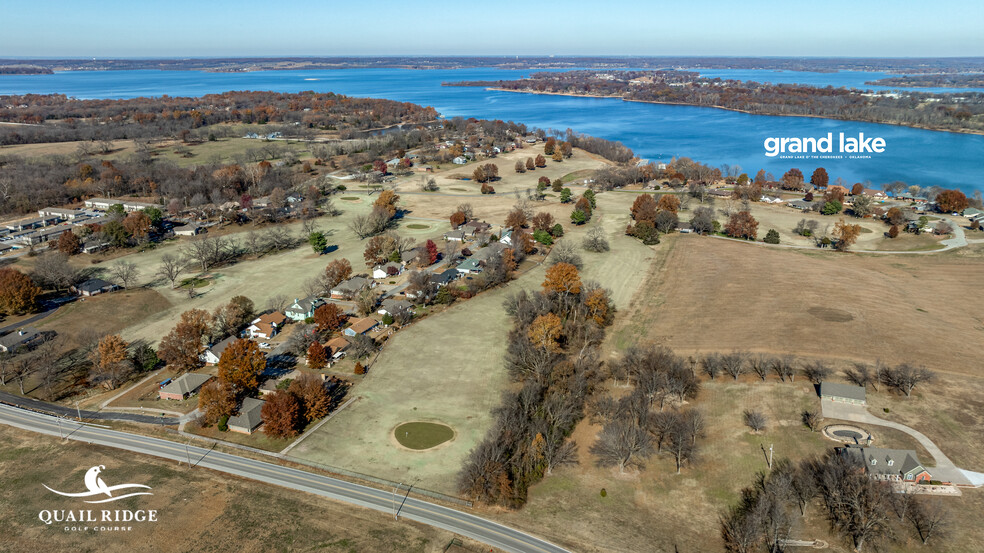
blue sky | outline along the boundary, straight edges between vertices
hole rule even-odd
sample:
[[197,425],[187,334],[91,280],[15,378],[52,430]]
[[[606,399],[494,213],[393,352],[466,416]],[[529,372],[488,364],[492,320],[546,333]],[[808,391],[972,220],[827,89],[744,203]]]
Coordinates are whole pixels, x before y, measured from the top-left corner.
[[675,3],[605,0],[462,2],[421,0],[410,2],[371,0],[318,2],[227,0],[149,2],[141,0],[80,2],[59,0],[27,2],[0,0],[3,24],[0,36],[0,57],[131,57],[331,55],[590,55],[873,56],[984,56],[984,3],[979,0],[938,0],[933,2],[866,0],[803,1],[799,0],[679,0]]

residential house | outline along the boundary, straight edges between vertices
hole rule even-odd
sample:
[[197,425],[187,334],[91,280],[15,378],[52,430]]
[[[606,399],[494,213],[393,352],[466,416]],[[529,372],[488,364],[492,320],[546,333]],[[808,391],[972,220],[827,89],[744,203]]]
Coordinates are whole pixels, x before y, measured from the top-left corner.
[[788,206],[798,210],[808,210],[812,209],[813,203],[802,199],[798,199],[796,200],[792,200],[787,203]]
[[118,286],[114,284],[98,278],[94,278],[81,283],[72,287],[72,291],[81,296],[89,297],[116,290]]
[[864,188],[862,191],[863,195],[869,196],[877,200],[883,200],[887,198],[887,194],[882,191],[868,188]]
[[473,220],[463,224],[460,228],[465,231],[468,237],[473,237],[481,233],[491,231],[492,225],[486,222]]
[[464,229],[460,229],[444,233],[443,237],[445,241],[463,242],[466,238],[467,234]]
[[211,375],[196,373],[187,373],[173,380],[159,390],[159,395],[160,399],[171,400],[181,400],[195,394],[206,383],[213,378]]
[[932,476],[920,462],[914,450],[901,450],[878,448],[856,445],[850,445],[846,447],[837,449],[841,454],[854,459],[862,463],[867,474],[873,479],[894,482],[917,483],[931,480]]
[[41,338],[41,334],[36,328],[28,326],[12,332],[0,338],[0,352],[11,352],[23,347],[28,347],[35,341]]
[[252,434],[262,423],[262,408],[265,403],[264,400],[253,398],[245,398],[241,406],[238,414],[229,418],[227,424],[228,430],[246,434]]
[[677,226],[677,231],[680,233],[692,233],[693,231],[692,227],[690,223],[685,221],[680,221]]
[[469,160],[463,156],[457,156],[451,161],[455,164],[460,165],[466,164]]
[[962,215],[967,218],[971,220],[975,220],[984,217],[984,211],[976,208],[968,207],[963,211]]
[[349,327],[344,329],[342,333],[346,336],[353,337],[357,335],[363,335],[374,328],[380,323],[371,317],[367,317],[354,321]]
[[287,317],[295,321],[303,321],[309,318],[313,318],[316,309],[326,302],[321,298],[316,296],[310,296],[303,299],[299,299],[295,298],[292,304],[287,307],[284,312]]
[[204,230],[200,225],[192,224],[187,224],[175,227],[172,229],[175,235],[180,236],[194,236],[198,234]]
[[213,345],[204,352],[200,357],[201,360],[210,365],[216,365],[219,361],[223,352],[231,343],[237,339],[235,336],[230,336]]
[[402,274],[403,270],[403,266],[401,263],[391,262],[386,263],[386,264],[375,267],[372,273],[372,277],[376,279],[382,279]]
[[337,336],[323,345],[328,350],[329,354],[333,359],[337,359],[343,356],[345,351],[349,347],[350,343],[344,336]]
[[443,287],[459,277],[460,273],[454,268],[449,268],[442,272],[431,276],[430,281],[438,286],[438,288]]
[[377,312],[377,313],[383,315],[387,314],[393,317],[413,311],[413,306],[408,300],[390,298],[383,300]]
[[482,267],[481,260],[475,259],[474,257],[462,261],[456,268],[457,272],[464,274],[476,274],[482,272]]
[[252,321],[250,325],[246,330],[250,337],[254,339],[259,338],[270,339],[277,335],[286,322],[288,318],[283,314],[274,310],[274,312],[266,314]]
[[828,401],[838,403],[846,403],[858,405],[866,405],[866,392],[864,387],[825,381],[820,384],[820,397],[822,401]]
[[93,238],[84,242],[82,246],[82,252],[88,254],[98,253],[99,252],[109,248],[109,243],[104,240]]
[[330,291],[332,299],[351,299],[357,296],[365,288],[371,288],[375,286],[375,282],[365,277],[357,276],[348,279],[338,284]]

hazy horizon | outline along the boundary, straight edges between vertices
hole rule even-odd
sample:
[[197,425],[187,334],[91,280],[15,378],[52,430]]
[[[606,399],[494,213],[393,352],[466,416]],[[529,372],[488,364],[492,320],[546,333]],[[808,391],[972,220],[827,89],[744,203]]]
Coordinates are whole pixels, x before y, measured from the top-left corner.
[[0,57],[7,58],[359,57],[382,56],[556,56],[821,57],[878,57],[907,58],[976,57],[984,54],[984,4],[970,0],[950,0],[944,7],[948,17],[927,17],[925,3],[912,0],[857,2],[834,0],[821,5],[780,4],[772,0],[751,0],[739,6],[723,0],[705,0],[682,5],[656,5],[635,0],[604,4],[587,0],[571,0],[561,6],[505,0],[493,6],[461,5],[449,10],[446,3],[422,0],[409,9],[385,1],[315,5],[289,1],[272,4],[256,0],[203,2],[179,0],[162,5],[108,0],[93,5],[59,0],[49,2],[12,5],[5,8],[5,31],[0,39]]

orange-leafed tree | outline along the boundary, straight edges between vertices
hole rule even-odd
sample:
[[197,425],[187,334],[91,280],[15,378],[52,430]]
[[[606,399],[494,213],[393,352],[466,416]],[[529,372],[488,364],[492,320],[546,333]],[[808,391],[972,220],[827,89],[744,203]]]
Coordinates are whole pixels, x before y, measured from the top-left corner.
[[678,213],[680,206],[680,201],[677,196],[669,194],[662,195],[657,203],[657,209],[660,211],[668,211],[674,213]]
[[200,366],[202,362],[199,356],[202,349],[204,336],[208,332],[211,319],[207,311],[197,309],[193,309],[182,314],[181,319],[172,331],[162,338],[158,351],[158,356],[165,361],[170,369],[180,372],[191,370]]
[[600,326],[606,326],[612,323],[614,315],[614,309],[606,291],[600,288],[597,288],[588,293],[584,300],[588,318],[595,321]]
[[535,247],[535,243],[529,232],[514,232],[514,242],[515,248],[528,255],[534,251]]
[[509,212],[504,223],[506,227],[512,229],[516,232],[521,228],[525,227],[528,223],[527,217],[522,209],[516,208]]
[[901,225],[906,222],[906,218],[904,212],[898,207],[891,207],[886,213],[885,217],[888,224],[895,226]]
[[63,232],[59,237],[56,246],[58,250],[67,255],[74,255],[80,253],[82,248],[82,241],[72,232]]
[[129,214],[122,222],[124,228],[135,238],[142,239],[146,238],[149,234],[151,227],[151,220],[148,215],[140,211],[136,211]]
[[515,252],[512,248],[508,248],[502,251],[502,261],[503,265],[507,271],[511,272],[517,269],[518,265],[515,259]]
[[584,213],[587,219],[590,219],[592,213],[592,209],[591,204],[589,199],[583,196],[581,196],[575,204],[575,210],[578,210]]
[[436,244],[432,239],[428,239],[425,244],[425,249],[428,261],[428,264],[433,264],[438,260],[439,254],[438,248]]
[[937,206],[940,211],[945,213],[956,212],[961,212],[968,208],[969,203],[965,194],[959,190],[954,189],[952,190],[945,190],[936,197]]
[[655,221],[658,205],[656,200],[649,194],[641,194],[635,200],[631,208],[631,214],[633,219],[638,222],[646,220],[651,222]]
[[339,330],[345,322],[345,316],[338,306],[333,303],[327,303],[318,307],[314,313],[314,321],[317,326],[318,331],[323,332],[333,332]]
[[863,194],[864,190],[864,187],[862,183],[856,183],[852,186],[851,191],[851,195],[859,195]]
[[456,229],[463,224],[467,222],[467,218],[465,214],[461,211],[457,211],[452,213],[450,217],[450,223],[452,227]]
[[291,381],[288,392],[294,395],[300,401],[302,409],[302,416],[305,422],[310,422],[322,418],[327,415],[330,411],[332,401],[323,381],[320,377],[310,374],[305,374]]
[[228,417],[234,414],[236,407],[236,397],[229,385],[220,382],[215,379],[203,385],[199,392],[198,408],[202,413],[202,419],[206,427],[216,423],[224,416]]
[[37,298],[42,291],[27,275],[15,269],[3,266],[0,270],[0,313],[11,315],[17,315],[32,312],[37,309]]
[[129,344],[118,335],[107,335],[100,340],[97,347],[96,361],[92,373],[93,380],[101,382],[110,389],[114,389],[131,374],[134,368],[134,363],[129,357],[127,349]]
[[531,171],[535,170],[535,163],[532,157],[526,159],[525,165],[527,170]]
[[733,237],[754,240],[757,236],[758,221],[747,211],[743,211],[732,214],[724,229],[726,234]]
[[835,225],[832,234],[837,240],[835,244],[835,248],[840,251],[846,251],[857,241],[863,228],[859,225],[853,224],[848,224],[841,218]]
[[544,156],[539,154],[538,154],[535,159],[535,166],[541,168],[546,166],[546,160]]
[[301,422],[301,405],[296,396],[284,390],[278,390],[267,396],[261,410],[261,415],[264,433],[272,437],[281,438],[288,438],[296,435]]
[[309,368],[317,370],[324,368],[327,364],[328,358],[326,350],[319,340],[315,340],[309,347],[307,351],[307,364]]
[[330,261],[325,270],[325,286],[329,290],[350,277],[352,273],[352,267],[350,263],[347,259],[343,258]]
[[259,386],[259,377],[262,373],[266,365],[266,357],[255,341],[247,339],[237,339],[226,347],[220,357],[218,365],[218,376],[220,381],[230,384],[238,397],[245,397],[255,393]]
[[563,262],[552,265],[546,272],[546,277],[542,285],[547,291],[563,294],[570,294],[575,295],[580,293],[582,285],[578,270],[573,264]]
[[391,218],[396,215],[397,209],[397,205],[400,199],[400,197],[391,190],[385,190],[380,193],[373,205],[376,207],[383,209],[388,213]]
[[560,348],[559,341],[562,336],[563,330],[561,318],[553,313],[546,313],[535,318],[531,324],[527,333],[528,337],[532,343],[538,347],[551,351],[558,351]]

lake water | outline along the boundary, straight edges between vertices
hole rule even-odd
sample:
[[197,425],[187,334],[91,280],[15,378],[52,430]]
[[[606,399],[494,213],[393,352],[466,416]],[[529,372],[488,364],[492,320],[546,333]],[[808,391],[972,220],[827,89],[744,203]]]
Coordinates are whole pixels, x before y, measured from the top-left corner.
[[[616,100],[521,94],[466,87],[441,87],[443,81],[515,79],[530,72],[481,68],[448,70],[362,69],[228,73],[153,71],[62,72],[51,75],[0,76],[0,94],[60,93],[79,98],[128,98],[142,96],[191,96],[235,90],[270,90],[283,92],[328,91],[355,96],[386,98],[432,106],[446,117],[460,116],[514,121],[545,129],[572,130],[623,142],[644,159],[669,161],[673,157],[686,156],[713,165],[739,165],[751,175],[763,168],[778,177],[791,167],[798,167],[808,176],[818,165],[826,168],[832,180],[842,176],[848,183],[870,181],[875,186],[898,179],[911,184],[958,187],[968,192],[982,189],[981,174],[984,169],[984,136],[930,131],[894,126],[811,118],[750,115],[711,108],[633,103]],[[847,136],[882,137],[886,143],[885,152],[864,158],[812,159],[786,159],[766,156],[763,144],[768,137],[823,137],[832,132],[836,139],[842,131]],[[754,70],[705,70],[707,76],[747,80],[870,88],[864,82],[887,74],[858,72],[818,73]]]

